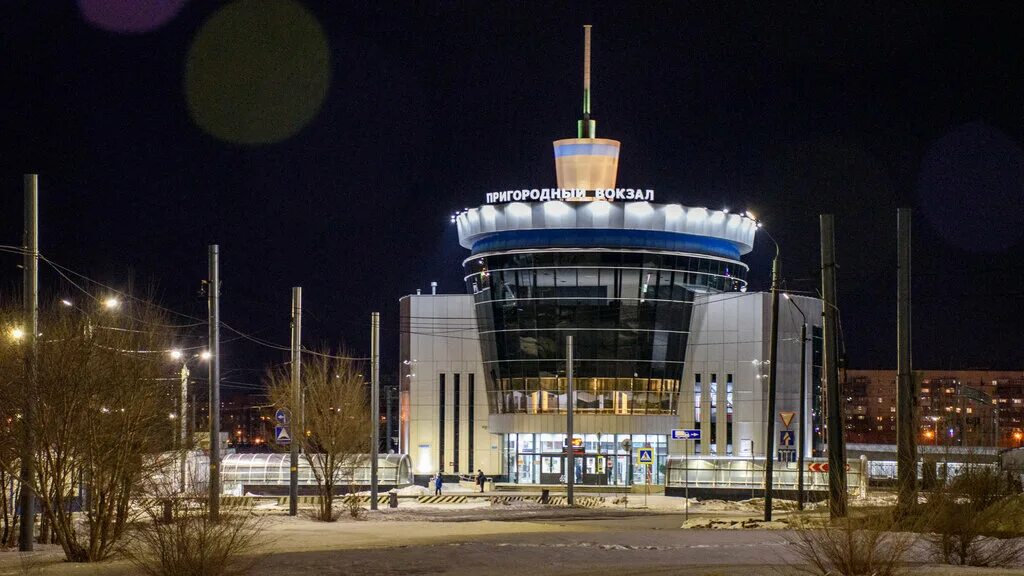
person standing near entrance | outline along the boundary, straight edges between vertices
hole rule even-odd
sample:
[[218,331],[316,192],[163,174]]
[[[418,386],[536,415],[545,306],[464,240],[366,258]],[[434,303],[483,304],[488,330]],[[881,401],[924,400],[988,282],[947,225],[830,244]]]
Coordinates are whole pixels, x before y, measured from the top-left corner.
[[435,495],[440,496],[442,491],[443,479],[442,475],[440,471],[435,475],[434,481],[435,489]]
[[476,479],[477,484],[479,485],[480,491],[482,493],[484,492],[485,478],[484,474],[483,474],[482,470],[478,469],[478,473]]

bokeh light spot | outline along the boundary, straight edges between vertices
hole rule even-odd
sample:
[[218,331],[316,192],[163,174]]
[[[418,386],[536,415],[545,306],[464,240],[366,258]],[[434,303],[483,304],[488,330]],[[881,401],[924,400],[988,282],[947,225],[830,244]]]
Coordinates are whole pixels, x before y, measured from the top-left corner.
[[997,252],[1007,250],[1020,240],[1024,229],[1024,212],[1020,209],[1024,202],[1024,152],[1017,143],[995,128],[980,122],[972,122],[958,127],[935,142],[925,154],[918,182],[919,201],[925,215],[938,234],[955,247],[971,252]]
[[297,133],[315,117],[326,95],[330,79],[330,53],[326,36],[317,19],[300,4],[292,0],[241,0],[223,7],[205,22],[194,39],[186,62],[185,87],[189,109],[196,124],[214,137],[237,144],[266,144],[280,141]]
[[78,6],[83,18],[93,26],[107,31],[121,33],[141,33],[148,32],[165,24],[178,14],[187,0],[78,0]]

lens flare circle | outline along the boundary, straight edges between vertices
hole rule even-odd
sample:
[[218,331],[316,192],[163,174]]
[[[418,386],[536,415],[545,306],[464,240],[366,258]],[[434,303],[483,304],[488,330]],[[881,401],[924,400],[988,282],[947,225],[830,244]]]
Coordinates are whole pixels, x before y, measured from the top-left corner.
[[78,8],[84,20],[97,28],[110,32],[134,34],[149,32],[164,25],[178,14],[188,0],[77,0]]
[[1015,141],[996,128],[981,122],[971,122],[957,127],[937,140],[926,152],[918,179],[918,196],[925,215],[937,233],[952,245],[969,252],[990,253],[1005,251],[1020,241],[1024,230],[1024,213],[1020,208],[1024,203],[1024,152]]
[[292,0],[241,0],[224,6],[205,22],[193,40],[186,62],[185,89],[188,106],[194,122],[207,133],[219,139],[236,144],[257,145],[278,142],[296,134],[316,116],[326,96],[330,80],[330,52],[326,34],[317,19],[299,3]]

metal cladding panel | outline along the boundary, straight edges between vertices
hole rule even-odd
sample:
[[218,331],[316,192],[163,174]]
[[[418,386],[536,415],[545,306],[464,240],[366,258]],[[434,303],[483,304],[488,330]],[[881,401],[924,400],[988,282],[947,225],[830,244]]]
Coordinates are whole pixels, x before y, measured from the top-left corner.
[[[681,235],[680,242],[692,241],[695,236],[707,239],[710,246],[732,245],[734,253],[741,255],[751,252],[756,231],[756,222],[748,217],[700,207],[686,207],[676,204],[657,204],[646,202],[613,202],[603,201],[581,202],[548,201],[531,203],[517,202],[473,208],[459,215],[457,221],[460,243],[464,247],[478,252],[477,243],[494,236],[509,232],[538,231],[560,231],[568,247],[575,233],[584,230],[622,231],[626,230],[658,232],[669,235],[673,233]],[[537,239],[543,241],[551,236],[539,235]]]

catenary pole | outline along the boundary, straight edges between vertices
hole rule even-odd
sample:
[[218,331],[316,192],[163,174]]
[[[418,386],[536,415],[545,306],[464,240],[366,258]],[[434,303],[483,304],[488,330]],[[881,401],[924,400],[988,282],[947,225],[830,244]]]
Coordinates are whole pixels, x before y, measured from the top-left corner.
[[773,487],[773,477],[775,454],[775,430],[777,382],[779,315],[779,249],[776,243],[776,252],[772,268],[770,341],[767,422],[767,437],[765,443],[765,476],[764,521],[772,521]]
[[916,394],[912,372],[911,325],[911,209],[900,207],[897,211],[898,263],[897,292],[897,440],[898,510],[904,514],[908,513],[917,501],[916,481],[917,475],[917,462],[915,403]]
[[801,348],[800,367],[801,365],[800,386],[799,417],[800,435],[798,441],[798,454],[797,458],[798,478],[797,498],[798,510],[803,510],[805,501],[804,482],[804,469],[807,434],[810,429],[806,409],[806,360],[807,336],[807,323],[805,318],[802,324],[800,342]]
[[25,174],[24,179],[25,207],[24,220],[24,288],[23,299],[26,325],[25,329],[26,347],[26,374],[24,395],[20,477],[20,505],[22,513],[19,534],[19,551],[32,551],[35,510],[35,494],[32,488],[35,458],[35,442],[34,433],[36,405],[38,314],[38,174]]
[[844,429],[841,388],[839,380],[837,334],[837,321],[834,237],[834,215],[824,213],[820,216],[822,289],[823,301],[824,369],[827,386],[827,421],[829,480],[829,511],[832,518],[847,517],[847,492],[846,483]]
[[379,312],[371,312],[371,415],[371,433],[370,462],[371,474],[370,485],[370,510],[377,510],[378,484],[378,460],[380,424],[379,419],[379,393],[380,389],[379,374],[379,342],[380,316]]
[[219,246],[215,244],[208,247],[209,269],[208,301],[209,345],[210,356],[208,365],[209,375],[209,431],[210,435],[209,476],[209,515],[211,520],[215,521],[219,519],[221,476],[220,465],[221,461],[220,430],[220,375],[219,302],[220,292],[219,269]]
[[297,516],[298,488],[298,475],[300,443],[305,437],[305,425],[303,421],[301,378],[301,333],[302,287],[292,287],[291,354],[291,369],[292,403],[289,424],[289,429],[291,433],[290,446],[289,503],[289,516]]
[[190,374],[187,365],[187,359],[182,364],[180,375],[180,394],[179,417],[180,434],[179,477],[179,492],[184,493],[186,489],[187,473],[187,455],[188,445],[187,441],[188,433],[188,381]]
[[573,341],[573,336],[569,334],[566,338],[566,364],[567,386],[567,440],[566,444],[567,450],[566,454],[567,506],[574,507],[574,493],[575,473],[574,450],[573,440],[574,436],[574,419],[575,397],[573,367],[574,360]]

